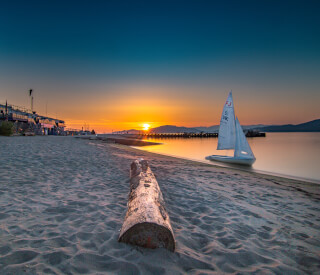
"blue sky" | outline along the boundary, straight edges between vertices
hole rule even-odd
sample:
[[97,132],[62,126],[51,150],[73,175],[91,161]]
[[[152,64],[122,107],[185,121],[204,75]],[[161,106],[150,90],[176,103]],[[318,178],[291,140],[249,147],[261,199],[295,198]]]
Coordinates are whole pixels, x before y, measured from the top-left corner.
[[[319,108],[315,102],[319,102],[320,38],[319,1],[1,1],[0,9],[0,101],[7,99],[18,105],[27,105],[27,98],[22,96],[30,88],[34,88],[39,112],[43,111],[45,103],[49,101],[50,109],[72,120],[77,119],[65,110],[70,103],[83,109],[89,91],[92,97],[99,98],[99,102],[89,99],[91,105],[99,105],[100,101],[121,97],[145,96],[146,92],[136,93],[140,86],[149,87],[151,95],[156,90],[161,99],[169,98],[180,106],[179,98],[185,98],[185,109],[194,102],[198,103],[196,109],[207,108],[207,102],[214,99],[214,108],[219,108],[231,88],[240,102],[249,100],[251,104],[268,104],[254,121],[248,114],[243,116],[247,123],[268,123],[268,108],[274,108],[280,123],[300,122],[320,117]],[[220,109],[205,120],[203,115],[196,119],[169,120],[177,124],[215,124]],[[270,118],[270,123],[277,123],[276,115]],[[281,108],[279,101],[286,102],[285,108]],[[131,87],[119,89],[114,90],[114,86]],[[79,121],[87,119],[76,114]],[[176,91],[177,96],[171,96]]]

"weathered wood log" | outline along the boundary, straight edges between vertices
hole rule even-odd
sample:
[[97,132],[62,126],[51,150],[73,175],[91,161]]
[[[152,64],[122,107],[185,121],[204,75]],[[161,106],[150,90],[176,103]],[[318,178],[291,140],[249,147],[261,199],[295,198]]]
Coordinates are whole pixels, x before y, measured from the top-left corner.
[[171,225],[169,216],[165,208],[165,205],[162,194],[156,179],[149,166],[147,160],[140,159],[135,161],[131,164],[130,185],[130,191],[128,201],[128,207],[124,222],[120,232],[119,242],[124,242],[148,248],[155,248],[164,247],[173,252],[175,248],[175,241]]

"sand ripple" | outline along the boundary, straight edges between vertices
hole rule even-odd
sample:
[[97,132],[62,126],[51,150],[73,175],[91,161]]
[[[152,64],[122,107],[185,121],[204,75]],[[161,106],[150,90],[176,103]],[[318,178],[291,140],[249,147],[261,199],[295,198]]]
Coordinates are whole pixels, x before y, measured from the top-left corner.
[[[66,137],[22,137],[8,138],[0,137],[1,156],[0,163],[0,274],[103,274],[107,273],[128,274],[222,274],[317,274],[320,269],[319,259],[320,241],[320,194],[319,187],[300,185],[293,181],[210,166],[193,162],[154,155],[149,153],[97,142]],[[171,220],[177,243],[177,251],[172,253],[163,249],[152,250],[135,247],[116,242],[126,210],[127,197],[129,189],[129,163],[139,156],[149,160],[161,188]]]

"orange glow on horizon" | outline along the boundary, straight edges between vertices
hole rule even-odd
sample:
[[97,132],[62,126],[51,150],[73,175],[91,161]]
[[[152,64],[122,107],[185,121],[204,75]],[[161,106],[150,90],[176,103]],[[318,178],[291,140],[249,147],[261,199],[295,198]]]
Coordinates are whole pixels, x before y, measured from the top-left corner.
[[150,125],[148,124],[143,124],[143,129],[144,131],[148,131],[150,127]]
[[[57,117],[65,121],[68,128],[79,129],[86,128],[93,129],[98,133],[109,133],[113,131],[132,130],[148,130],[143,124],[149,124],[148,129],[166,125],[171,125],[189,127],[207,127],[219,124],[223,106],[229,92],[220,87],[214,87],[183,85],[167,85],[152,83],[143,84],[135,83],[104,86],[91,87],[95,92],[95,96],[86,92],[79,92],[76,97],[72,94],[66,93],[63,102],[58,101],[57,96],[51,99],[48,109],[48,116]],[[241,125],[266,124],[264,125],[286,124],[290,123],[297,124],[319,118],[320,114],[316,107],[303,108],[298,101],[290,101],[287,105],[283,104],[284,100],[288,101],[280,92],[277,98],[267,92],[254,94],[246,88],[238,88],[233,93],[236,114],[239,118]],[[39,114],[46,113],[45,104],[38,102],[36,107]],[[314,100],[308,105],[316,105],[318,101]]]

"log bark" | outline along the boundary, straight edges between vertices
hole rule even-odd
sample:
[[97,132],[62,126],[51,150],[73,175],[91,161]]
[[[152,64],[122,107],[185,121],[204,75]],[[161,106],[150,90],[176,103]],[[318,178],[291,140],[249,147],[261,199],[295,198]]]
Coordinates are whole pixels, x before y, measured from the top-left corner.
[[135,161],[131,164],[130,183],[130,191],[128,201],[128,207],[124,222],[120,232],[119,241],[148,248],[155,248],[164,247],[173,252],[175,248],[175,241],[171,225],[169,216],[165,208],[165,205],[161,191],[156,179],[149,166],[147,160],[140,159]]

